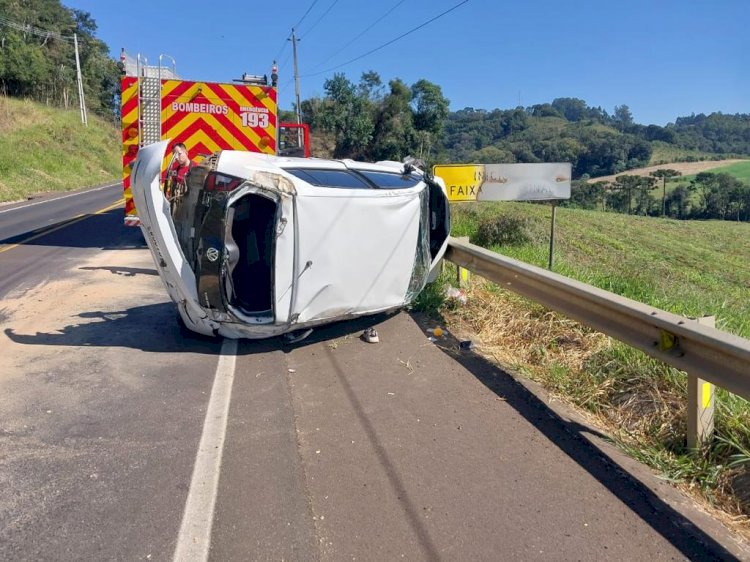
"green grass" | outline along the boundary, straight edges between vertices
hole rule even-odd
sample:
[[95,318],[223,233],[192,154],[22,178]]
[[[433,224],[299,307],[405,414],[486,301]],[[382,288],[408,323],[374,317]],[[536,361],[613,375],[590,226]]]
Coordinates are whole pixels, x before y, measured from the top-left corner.
[[[725,221],[681,221],[563,208],[557,210],[555,272],[671,312],[692,317],[715,314],[718,328],[750,339],[750,224]],[[523,369],[554,392],[609,421],[614,440],[635,457],[661,471],[667,479],[688,483],[703,491],[706,500],[731,505],[733,500],[718,500],[735,473],[726,465],[741,466],[750,462],[750,406],[747,401],[720,389],[717,393],[716,438],[697,455],[687,452],[685,440],[686,380],[683,373],[615,340],[585,358],[581,364],[567,365],[540,360],[538,364]],[[547,267],[551,208],[545,204],[499,203],[465,203],[453,205],[453,235],[475,237],[480,223],[501,213],[524,217],[527,243],[489,249],[540,267]],[[499,290],[495,298],[525,301]],[[744,505],[743,510],[750,515],[750,505]],[[537,305],[528,303],[529,311]],[[570,341],[578,337],[571,332]]]
[[729,156],[681,148],[675,146],[661,141],[652,141],[652,154],[648,165],[656,165],[677,162],[712,160],[717,160],[729,158]]
[[48,107],[34,102],[9,98],[0,96],[0,202],[23,199],[34,193],[69,190],[103,183],[119,179],[121,175],[121,153],[118,128],[93,115],[88,115],[88,128],[81,124],[79,111]]
[[[715,174],[724,173],[728,174],[744,182],[750,182],[750,160],[739,162],[725,166],[708,170],[706,172]],[[695,175],[688,175],[684,176],[679,176],[671,178],[668,178],[667,187],[669,190],[669,184],[688,183],[695,178]]]
[[[582,281],[678,314],[690,316],[717,315],[717,326],[750,339],[750,224],[725,221],[684,221],[562,208],[557,209],[555,271]],[[531,242],[525,244],[493,249],[511,257],[542,267],[547,267],[551,210],[549,206],[517,203],[471,203],[454,206],[453,236],[474,236],[481,217],[498,213],[515,214],[525,218]]]

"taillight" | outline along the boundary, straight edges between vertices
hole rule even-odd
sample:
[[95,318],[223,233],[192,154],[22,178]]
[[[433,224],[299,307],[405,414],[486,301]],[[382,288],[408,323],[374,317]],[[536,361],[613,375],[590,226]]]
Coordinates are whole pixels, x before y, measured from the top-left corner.
[[243,181],[239,178],[229,176],[215,172],[210,172],[207,177],[205,183],[204,188],[206,191],[217,192],[230,192],[237,188]]

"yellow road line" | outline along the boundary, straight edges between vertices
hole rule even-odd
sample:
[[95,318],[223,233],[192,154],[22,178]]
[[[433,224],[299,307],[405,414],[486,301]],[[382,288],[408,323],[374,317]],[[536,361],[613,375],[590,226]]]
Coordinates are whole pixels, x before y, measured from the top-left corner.
[[125,199],[121,199],[113,204],[97,211],[92,214],[80,214],[65,222],[64,223],[38,233],[17,243],[0,247],[0,253],[5,252],[36,239],[47,235],[84,220],[87,218],[105,213],[123,204]]

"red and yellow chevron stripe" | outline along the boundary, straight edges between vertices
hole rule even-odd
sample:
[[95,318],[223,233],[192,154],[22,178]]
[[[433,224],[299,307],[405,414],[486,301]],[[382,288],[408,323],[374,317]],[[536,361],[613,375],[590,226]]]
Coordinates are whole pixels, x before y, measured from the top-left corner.
[[277,106],[275,89],[270,87],[170,80],[163,80],[162,85],[161,112],[162,138],[184,143],[192,159],[201,154],[209,154],[222,149],[231,149],[274,154],[276,150]]
[[136,77],[126,76],[121,79],[121,109],[122,143],[123,185],[125,204],[125,222],[137,220],[136,212],[131,190],[130,177],[133,164],[137,155],[139,143],[138,114],[138,82]]

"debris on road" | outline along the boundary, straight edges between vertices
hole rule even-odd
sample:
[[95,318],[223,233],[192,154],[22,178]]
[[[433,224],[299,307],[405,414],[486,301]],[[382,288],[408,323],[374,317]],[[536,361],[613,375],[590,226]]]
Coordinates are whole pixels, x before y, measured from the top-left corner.
[[473,341],[469,340],[464,340],[466,341],[461,341],[459,344],[459,348],[462,350],[470,350],[474,349],[474,346]]
[[449,285],[446,289],[445,296],[450,299],[453,299],[465,305],[467,302],[467,298],[465,290],[461,289],[455,288]]
[[362,338],[365,342],[372,343],[379,343],[379,337],[376,329],[371,327],[366,329],[362,334]]

